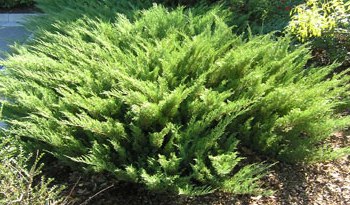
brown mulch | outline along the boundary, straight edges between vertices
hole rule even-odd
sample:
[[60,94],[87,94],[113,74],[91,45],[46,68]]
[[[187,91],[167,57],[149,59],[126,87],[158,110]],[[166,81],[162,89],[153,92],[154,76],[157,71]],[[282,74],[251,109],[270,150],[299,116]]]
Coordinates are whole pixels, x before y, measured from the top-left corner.
[[[177,196],[166,194],[160,194],[152,193],[139,186],[134,184],[118,182],[114,181],[112,177],[107,174],[96,175],[88,177],[77,171],[72,171],[67,168],[61,167],[54,167],[56,171],[61,169],[58,180],[70,185],[64,194],[70,202],[69,204],[114,205],[172,205],[229,205],[233,204],[242,205],[306,205],[345,205],[350,204],[350,155],[334,161],[301,166],[279,163],[272,167],[269,175],[264,178],[265,187],[275,192],[270,196],[236,196],[229,194],[220,192],[204,196],[192,197]],[[331,139],[332,144],[336,147],[350,146],[350,138],[349,133],[336,133]]]

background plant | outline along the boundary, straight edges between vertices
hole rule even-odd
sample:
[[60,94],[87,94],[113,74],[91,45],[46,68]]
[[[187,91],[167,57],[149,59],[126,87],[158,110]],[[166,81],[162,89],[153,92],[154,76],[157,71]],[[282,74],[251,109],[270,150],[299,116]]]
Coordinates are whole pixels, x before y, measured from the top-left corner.
[[34,0],[0,0],[0,8],[10,8],[20,6],[24,6],[24,5],[26,6],[34,4]]
[[304,2],[303,0],[265,0],[261,1],[253,0],[227,0],[224,5],[229,8],[232,13],[233,13],[232,24],[237,26],[236,31],[240,32],[246,32],[248,28],[252,33],[259,34],[264,34],[268,33],[272,31],[281,31],[287,26],[290,19],[289,13],[293,7]]
[[298,6],[293,10],[291,20],[287,28],[287,32],[290,33],[302,42],[310,42],[313,48],[314,62],[320,65],[328,65],[336,61],[341,62],[343,69],[350,65],[349,60],[350,43],[349,38],[350,31],[349,30],[349,2],[341,0],[325,1],[314,1],[312,0]]
[[301,4],[293,9],[292,18],[289,24],[288,28],[291,33],[297,36],[299,40],[304,41],[310,38],[315,37],[320,37],[326,35],[334,35],[334,33],[339,32],[345,27],[349,26],[348,16],[349,18],[349,2],[341,0],[324,1],[308,0],[305,4]]
[[[246,31],[249,26],[253,33],[268,33],[277,30],[283,30],[287,25],[290,18],[289,14],[291,9],[296,5],[303,3],[303,0],[281,0],[277,1],[273,0],[265,0],[261,1],[253,0],[178,0],[174,1],[164,0],[152,0],[144,1],[134,0],[128,1],[124,0],[118,1],[111,0],[97,1],[71,0],[37,0],[38,4],[37,5],[43,12],[47,13],[49,17],[53,22],[49,22],[48,19],[37,19],[33,25],[43,28],[43,24],[48,26],[45,28],[53,29],[52,24],[55,24],[54,20],[67,21],[73,20],[85,15],[108,21],[115,21],[115,12],[122,13],[131,19],[134,17],[134,13],[141,9],[146,9],[151,7],[154,2],[168,7],[175,8],[178,6],[184,6],[189,9],[193,7],[202,7],[201,11],[194,9],[198,12],[205,12],[209,5],[219,5],[223,8],[228,9],[232,16],[228,24],[236,27],[235,31],[242,33]],[[73,8],[75,12],[71,12]]]

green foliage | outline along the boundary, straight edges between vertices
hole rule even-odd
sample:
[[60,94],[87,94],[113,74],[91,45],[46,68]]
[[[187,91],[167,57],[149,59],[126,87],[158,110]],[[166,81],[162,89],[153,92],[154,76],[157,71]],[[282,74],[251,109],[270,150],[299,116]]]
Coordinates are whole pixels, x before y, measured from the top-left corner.
[[208,5],[218,5],[229,10],[231,17],[229,25],[235,25],[237,31],[241,32],[245,32],[248,27],[255,33],[267,33],[276,30],[282,30],[288,23],[290,10],[294,6],[302,3],[304,0],[282,0],[278,1],[274,0],[192,0],[150,0],[146,1],[136,0],[121,0],[117,1],[113,0],[96,1],[76,0],[37,0],[37,6],[43,11],[48,14],[47,18],[38,19],[33,23],[34,27],[46,25],[46,28],[53,29],[53,25],[57,19],[60,21],[73,21],[84,16],[92,18],[97,18],[103,21],[114,22],[116,12],[124,14],[132,21],[135,13],[138,13],[139,9],[146,9],[151,7],[153,2],[175,8],[180,5],[185,6],[190,9],[196,7],[193,12],[202,13],[208,10]]
[[350,26],[348,18],[350,13],[348,0],[316,1],[311,0],[298,6],[293,10],[291,20],[285,31],[297,38],[298,41],[311,43],[314,51],[314,62],[320,65],[328,65],[336,61],[341,62],[343,67],[348,67],[350,64],[350,60],[348,54],[350,50],[350,43],[349,38],[350,30]]
[[161,4],[168,5],[176,6],[183,5],[192,6],[196,4],[205,3],[211,3],[220,1],[218,0],[150,0],[153,2]]
[[[0,204],[29,205],[54,204],[64,204],[67,202],[59,196],[64,187],[56,186],[52,186],[53,178],[46,179],[41,172],[43,165],[38,163],[43,155],[37,155],[33,158],[32,154],[23,151],[21,144],[17,139],[3,135],[3,132],[0,138]],[[3,106],[1,106],[0,115],[0,119],[2,119],[2,110]],[[4,125],[2,122],[2,129]],[[41,176],[41,179],[37,178]]]
[[39,165],[39,161],[41,157],[37,155],[32,163],[32,156],[27,154],[19,147],[15,145],[15,140],[8,138],[2,138],[0,146],[0,201],[1,204],[30,205],[55,204],[63,204],[64,200],[60,198],[59,194],[62,191],[64,187],[52,186],[53,179],[47,179],[44,177],[38,178],[41,174],[41,170],[43,165]]
[[194,8],[191,13],[180,8],[170,11],[156,5],[152,9],[142,11],[131,21],[124,15],[118,14],[114,23],[88,18],[82,18],[72,22],[56,22],[54,32],[46,31],[29,46],[19,47],[15,55],[2,62],[6,68],[0,78],[0,94],[10,100],[5,101],[4,114],[10,125],[9,133],[23,139],[28,146],[47,150],[59,158],[74,165],[83,163],[89,170],[113,172],[118,179],[145,184],[151,190],[176,192],[182,194],[203,194],[218,189],[239,194],[262,193],[259,180],[269,166],[262,164],[246,164],[238,152],[239,140],[259,151],[286,161],[320,160],[335,156],[331,149],[321,144],[332,132],[349,125],[349,118],[337,114],[337,108],[342,104],[341,98],[348,93],[349,77],[343,73],[331,75],[334,66],[304,70],[305,65],[310,56],[306,47],[291,47],[289,39],[272,39],[270,35],[252,38],[247,41],[234,34],[221,15],[223,11],[215,8],[201,15]]
[[32,0],[0,0],[0,8],[10,8],[18,6],[29,5],[31,5],[35,2]]
[[[93,19],[97,19],[101,21],[113,23],[117,18],[116,13],[120,13],[126,16],[131,19],[135,16],[135,13],[137,13],[142,9],[151,7],[152,5],[151,1],[135,0],[96,0],[92,1],[80,0],[36,0],[36,7],[40,9],[45,14],[45,18],[28,18],[26,24],[27,29],[32,32],[39,36],[43,35],[45,34],[41,34],[47,30],[54,31],[63,33],[70,28],[65,29],[64,24],[68,25],[73,22],[81,18],[86,17]],[[59,24],[60,29],[56,28],[56,24]]]
[[350,50],[350,34],[349,30],[344,32],[337,32],[332,35],[324,35],[320,37],[317,37],[313,39],[308,41],[313,48],[313,53],[314,57],[313,62],[319,65],[328,65],[336,61],[341,64],[338,70],[347,69],[350,65],[350,58],[349,54]]
[[71,20],[85,16],[99,18],[102,20],[113,20],[116,12],[126,14],[132,10],[136,10],[140,8],[146,8],[152,5],[150,1],[133,0],[129,1],[125,0],[117,0],[119,1],[111,0],[98,0],[94,1],[78,0],[36,0],[36,6],[41,9],[44,13],[49,14],[48,18],[56,18],[56,20],[64,21],[68,19]]
[[293,9],[293,13],[288,29],[291,33],[297,36],[299,40],[304,41],[310,38],[315,37],[320,37],[323,35],[333,35],[336,31],[342,27],[348,27],[349,25],[348,17],[350,13],[349,2],[342,0],[321,1],[317,0],[308,0],[305,4],[301,4]]
[[229,23],[231,25],[235,25],[237,32],[244,33],[249,28],[251,32],[260,34],[278,30],[281,31],[287,26],[290,19],[290,12],[292,9],[294,7],[305,2],[304,0],[149,0],[148,2],[154,2],[168,6],[177,6],[181,5],[185,6],[189,8],[193,7],[203,7],[205,10],[205,6],[212,5],[219,5],[224,8],[227,8],[231,13],[232,17]]
[[246,32],[248,27],[252,33],[263,34],[278,30],[279,31],[283,30],[288,23],[290,18],[289,14],[291,9],[295,6],[302,3],[304,0],[226,0],[225,4],[233,13],[232,25],[233,24],[237,26],[237,31],[242,32]]
[[287,25],[290,18],[289,14],[291,9],[295,6],[304,2],[304,0],[219,0],[149,0],[145,1],[137,0],[100,0],[96,1],[76,0],[36,0],[37,6],[44,12],[48,14],[48,18],[53,20],[50,22],[46,19],[37,20],[34,25],[40,25],[41,29],[43,23],[52,29],[52,24],[58,19],[61,21],[72,21],[83,16],[87,16],[101,19],[99,20],[115,22],[115,12],[122,13],[132,20],[134,12],[138,13],[138,9],[146,9],[151,7],[153,3],[156,3],[175,8],[177,6],[185,6],[186,8],[201,7],[203,11],[208,9],[207,5],[219,5],[224,8],[226,8],[231,12],[232,16],[230,21],[230,25],[234,25],[238,27],[236,30],[240,32],[245,32],[249,26],[254,33],[266,33],[277,30],[281,30]]

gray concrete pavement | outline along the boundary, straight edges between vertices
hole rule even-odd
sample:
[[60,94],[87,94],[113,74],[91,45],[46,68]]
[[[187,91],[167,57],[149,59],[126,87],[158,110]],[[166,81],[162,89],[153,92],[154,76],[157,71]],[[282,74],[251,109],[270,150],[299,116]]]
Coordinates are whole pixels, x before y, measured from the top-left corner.
[[14,44],[15,42],[19,43],[23,43],[27,39],[30,34],[25,28],[21,26],[17,26],[13,27],[12,26],[10,27],[0,27],[0,58],[4,58],[4,52],[8,52],[10,47],[10,45]]
[[[23,43],[26,41],[30,34],[21,24],[25,18],[27,16],[23,15],[22,15],[0,14],[0,59],[2,59],[6,57],[5,53],[10,52],[10,46],[17,42],[18,43]],[[6,128],[6,124],[5,122],[0,120],[0,129],[3,128],[7,129]],[[0,63],[0,70],[4,69]]]
[[26,19],[27,19],[33,16],[41,15],[43,14],[30,13],[32,14],[26,14],[6,13],[0,13],[0,26],[12,27],[15,26],[21,26],[24,21],[25,23]]
[[0,14],[0,58],[4,58],[3,52],[8,52],[9,50],[9,46],[15,43],[15,42],[22,43],[27,39],[30,34],[22,25],[23,22],[30,17],[38,15],[39,14],[16,14],[2,13],[4,14]]
[[1,13],[0,16],[0,58],[4,58],[4,52],[8,52],[9,50],[9,46],[15,43],[15,42],[22,43],[28,38],[30,34],[22,25],[26,20],[26,19],[30,18],[34,16],[42,15],[44,14],[32,13]]

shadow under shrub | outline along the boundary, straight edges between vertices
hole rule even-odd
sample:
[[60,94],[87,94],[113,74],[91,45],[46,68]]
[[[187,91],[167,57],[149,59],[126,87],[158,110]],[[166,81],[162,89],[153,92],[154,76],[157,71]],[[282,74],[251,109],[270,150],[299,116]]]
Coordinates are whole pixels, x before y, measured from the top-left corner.
[[[65,31],[60,33],[47,31],[30,46],[18,48],[17,54],[2,62],[6,68],[0,78],[0,91],[9,101],[5,102],[4,114],[10,125],[9,134],[21,137],[27,146],[47,150],[57,157],[78,167],[84,164],[87,169],[113,172],[118,179],[144,184],[151,190],[170,191],[182,194],[204,194],[217,189],[238,194],[263,194],[258,179],[263,176],[268,166],[261,164],[247,164],[237,151],[240,141],[263,153],[271,155],[286,161],[297,161],[329,159],[348,149],[335,152],[321,144],[334,131],[348,126],[349,118],[337,114],[336,110],[342,103],[342,98],[348,91],[350,78],[343,73],[329,76],[335,66],[303,69],[310,56],[306,47],[291,47],[288,39],[273,40],[270,35],[252,38],[247,41],[234,34],[219,15],[220,9],[214,9],[202,15],[194,15],[180,8],[170,12],[160,6],[145,10],[132,23],[124,15],[118,15],[116,23],[109,23],[84,18],[63,26]],[[55,27],[60,30],[60,23]]]

